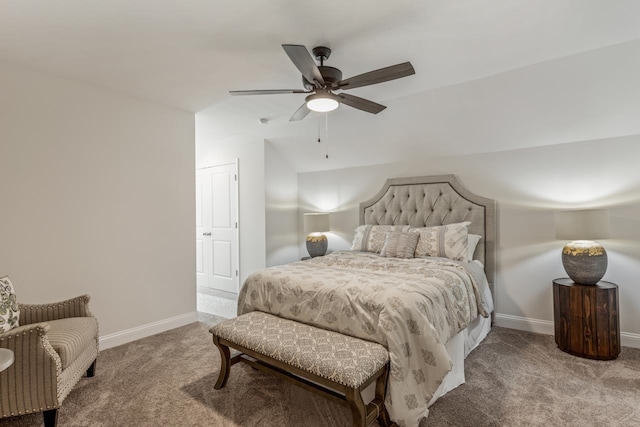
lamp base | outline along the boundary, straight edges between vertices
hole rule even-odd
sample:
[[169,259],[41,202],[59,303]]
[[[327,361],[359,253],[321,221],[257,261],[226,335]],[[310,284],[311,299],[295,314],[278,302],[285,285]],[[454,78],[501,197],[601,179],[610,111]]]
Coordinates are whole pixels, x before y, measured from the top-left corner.
[[324,256],[326,253],[328,245],[327,237],[321,233],[312,233],[307,236],[306,241],[306,245],[308,253],[312,257]]
[[562,253],[562,262],[565,270],[570,278],[577,284],[590,285],[594,285],[600,281],[606,272],[608,261],[607,254],[603,246],[593,241],[573,241],[564,246]]

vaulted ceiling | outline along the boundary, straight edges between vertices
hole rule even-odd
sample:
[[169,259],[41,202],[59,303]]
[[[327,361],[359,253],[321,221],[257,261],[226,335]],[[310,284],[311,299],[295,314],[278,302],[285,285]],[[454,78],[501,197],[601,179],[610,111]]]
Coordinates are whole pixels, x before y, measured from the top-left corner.
[[[415,121],[416,115],[411,113],[426,101],[414,98],[428,91],[435,94],[449,87],[545,62],[622,44],[634,55],[639,47],[632,41],[640,39],[640,3],[636,0],[455,0],[350,0],[326,0],[322,2],[282,0],[250,0],[246,1],[196,0],[161,2],[154,0],[58,0],[0,1],[0,60],[185,110],[220,116],[220,127],[211,135],[223,135],[241,127],[276,142],[309,137],[318,126],[311,117],[303,123],[289,124],[288,118],[303,101],[303,95],[290,95],[232,98],[227,93],[233,89],[301,88],[301,77],[280,46],[284,43],[327,46],[334,50],[327,64],[341,69],[345,77],[410,60],[417,71],[415,76],[352,91],[356,94],[391,107],[373,118],[341,106],[330,118],[340,131],[349,133],[346,123],[358,120],[360,126],[375,126],[377,133],[384,132],[381,122],[401,126],[403,116],[394,115],[391,109],[407,98],[402,114]],[[271,120],[269,132],[255,123],[262,116]]]

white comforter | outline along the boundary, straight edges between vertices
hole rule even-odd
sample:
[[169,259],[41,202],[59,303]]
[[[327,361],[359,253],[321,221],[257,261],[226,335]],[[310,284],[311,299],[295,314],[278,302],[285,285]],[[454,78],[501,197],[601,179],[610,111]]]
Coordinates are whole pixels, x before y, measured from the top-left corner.
[[488,316],[487,307],[473,277],[462,263],[439,258],[404,259],[384,258],[372,253],[352,252],[338,252],[310,260],[266,269],[247,278],[239,294],[238,315],[258,310],[380,343],[389,349],[391,368],[386,403],[391,419],[401,426],[414,427],[428,414],[427,403],[453,365],[444,345],[454,335],[466,327],[478,315]]

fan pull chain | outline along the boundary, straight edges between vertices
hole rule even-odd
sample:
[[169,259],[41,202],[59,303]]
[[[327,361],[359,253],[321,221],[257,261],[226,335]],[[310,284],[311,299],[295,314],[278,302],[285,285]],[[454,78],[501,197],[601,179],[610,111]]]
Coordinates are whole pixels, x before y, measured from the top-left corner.
[[318,135],[317,142],[320,143],[321,143],[321,116],[318,112],[316,115],[317,116],[318,130]]
[[325,146],[326,150],[325,157],[327,160],[329,157],[329,146],[328,141],[329,143],[328,132],[328,118],[329,112],[325,113]]

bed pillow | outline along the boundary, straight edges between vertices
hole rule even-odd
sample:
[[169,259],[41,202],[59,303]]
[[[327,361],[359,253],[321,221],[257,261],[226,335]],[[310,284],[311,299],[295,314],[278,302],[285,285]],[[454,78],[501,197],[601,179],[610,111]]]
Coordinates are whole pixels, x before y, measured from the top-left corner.
[[414,258],[414,253],[420,236],[417,232],[411,231],[406,232],[400,231],[393,231],[391,232],[387,232],[385,242],[380,254],[381,256],[385,257],[406,258],[404,259]]
[[6,332],[14,328],[19,326],[18,322],[19,318],[19,309],[16,298],[14,288],[8,276],[0,277],[0,333]]
[[482,238],[482,236],[474,234],[468,234],[468,244],[467,261],[471,261],[474,259],[473,256],[476,248],[479,242]]
[[432,227],[415,228],[421,234],[415,252],[415,257],[442,257],[460,261],[466,261],[468,256],[468,227],[471,222],[464,222]]
[[362,225],[356,228],[351,250],[380,253],[384,245],[386,238],[386,232],[401,231],[407,232],[410,228],[408,225],[404,226],[382,225]]

